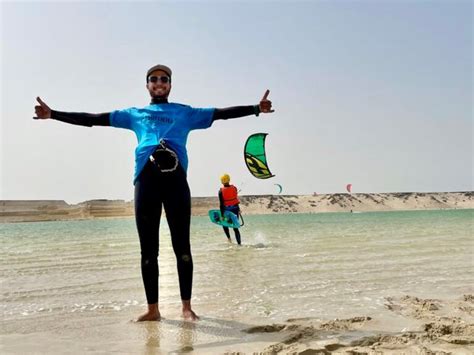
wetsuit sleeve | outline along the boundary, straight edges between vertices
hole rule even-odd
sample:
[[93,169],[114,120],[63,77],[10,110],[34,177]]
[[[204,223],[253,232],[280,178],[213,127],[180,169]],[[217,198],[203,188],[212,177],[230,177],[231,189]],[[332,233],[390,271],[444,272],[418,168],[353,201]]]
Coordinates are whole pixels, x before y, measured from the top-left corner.
[[238,106],[225,108],[215,109],[213,117],[213,121],[222,119],[224,120],[252,115],[258,116],[260,112],[259,105],[250,105],[248,106]]
[[219,199],[220,207],[221,214],[223,214],[225,209],[224,206],[225,206],[224,204],[224,200],[222,195],[222,191],[220,190],[219,189],[218,195]]
[[110,126],[110,113],[105,113],[95,114],[87,113],[65,112],[51,110],[51,118],[59,121],[71,124],[91,127],[94,126]]

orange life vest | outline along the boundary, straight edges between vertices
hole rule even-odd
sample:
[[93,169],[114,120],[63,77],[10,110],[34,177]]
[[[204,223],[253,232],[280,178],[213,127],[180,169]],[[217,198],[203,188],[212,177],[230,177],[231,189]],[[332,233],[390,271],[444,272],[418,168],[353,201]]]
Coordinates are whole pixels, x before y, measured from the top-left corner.
[[221,188],[222,197],[224,201],[224,205],[226,206],[230,206],[239,204],[241,202],[238,200],[237,189],[234,185],[228,185],[230,186],[225,186]]

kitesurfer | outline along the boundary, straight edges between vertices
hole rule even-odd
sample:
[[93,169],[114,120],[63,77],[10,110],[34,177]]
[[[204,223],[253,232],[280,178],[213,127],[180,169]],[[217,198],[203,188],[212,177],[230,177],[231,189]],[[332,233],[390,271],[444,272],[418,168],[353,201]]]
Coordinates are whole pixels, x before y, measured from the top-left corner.
[[[229,211],[233,213],[238,217],[240,213],[240,208],[239,206],[240,202],[238,198],[238,191],[236,186],[230,184],[230,176],[227,174],[223,174],[220,178],[222,185],[218,193],[221,214],[224,215],[224,211]],[[239,245],[241,245],[241,237],[240,232],[238,228],[233,228],[236,240]],[[226,235],[229,242],[231,242],[230,232],[228,227],[223,226],[223,229]]]
[[268,89],[257,105],[229,107],[220,109],[214,108],[194,108],[186,105],[167,102],[171,88],[172,70],[167,66],[159,64],[150,68],[146,73],[146,87],[151,97],[151,103],[143,108],[130,108],[99,114],[56,111],[51,109],[41,98],[37,97],[39,105],[35,106],[36,119],[53,119],[75,125],[90,126],[110,126],[131,130],[137,135],[138,145],[135,151],[135,170],[134,174],[135,196],[135,215],[141,250],[141,269],[148,306],[147,312],[139,317],[138,321],[161,320],[158,303],[158,270],[159,230],[160,218],[163,205],[165,210],[177,263],[183,317],[187,320],[198,320],[197,316],[191,307],[193,264],[190,245],[190,232],[191,198],[187,180],[188,158],[186,148],[187,136],[191,130],[209,128],[215,120],[228,119],[273,112]]

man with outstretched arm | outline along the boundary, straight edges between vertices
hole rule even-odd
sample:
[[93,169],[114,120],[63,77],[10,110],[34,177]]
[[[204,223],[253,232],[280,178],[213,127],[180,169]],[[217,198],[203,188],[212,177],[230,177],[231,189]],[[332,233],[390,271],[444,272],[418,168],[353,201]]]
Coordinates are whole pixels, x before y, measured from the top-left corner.
[[135,152],[135,170],[134,174],[135,196],[135,216],[141,251],[141,270],[148,306],[147,312],[138,317],[137,321],[157,321],[161,318],[158,301],[158,282],[159,274],[158,261],[160,216],[164,206],[171,235],[173,249],[176,256],[183,316],[187,320],[199,320],[191,305],[193,265],[190,242],[191,197],[187,179],[188,157],[186,147],[187,137],[191,130],[209,128],[215,120],[228,119],[273,112],[268,89],[258,105],[240,106],[224,108],[194,108],[186,105],[168,102],[168,97],[171,90],[172,70],[167,66],[159,64],[149,69],[146,74],[146,87],[151,97],[151,104],[142,108],[135,107],[98,114],[56,111],[51,108],[37,96],[38,105],[34,107],[37,119],[53,119],[71,124],[86,126],[109,126],[131,130],[137,135],[138,145]]

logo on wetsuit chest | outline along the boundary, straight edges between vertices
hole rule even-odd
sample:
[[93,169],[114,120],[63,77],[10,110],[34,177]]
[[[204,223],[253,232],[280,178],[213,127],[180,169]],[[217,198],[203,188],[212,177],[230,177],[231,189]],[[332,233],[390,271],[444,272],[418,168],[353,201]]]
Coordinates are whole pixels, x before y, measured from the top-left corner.
[[174,122],[175,121],[171,118],[157,113],[148,113],[143,115],[142,122],[144,123],[148,126],[155,127],[160,124],[173,124]]

